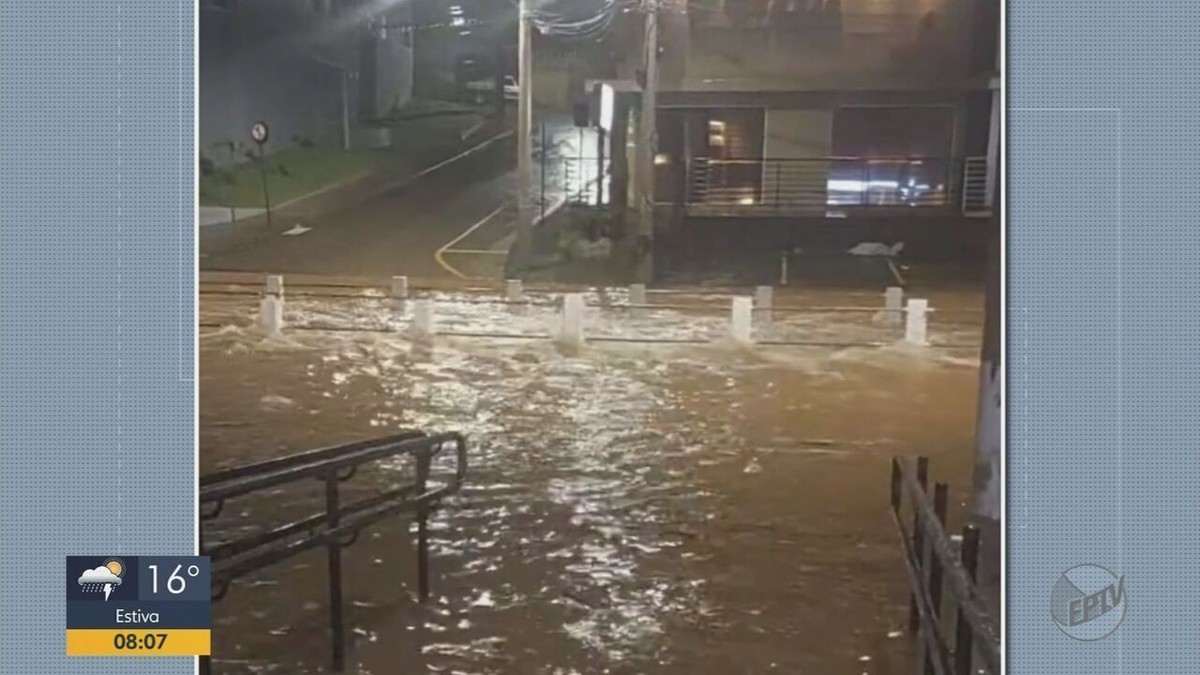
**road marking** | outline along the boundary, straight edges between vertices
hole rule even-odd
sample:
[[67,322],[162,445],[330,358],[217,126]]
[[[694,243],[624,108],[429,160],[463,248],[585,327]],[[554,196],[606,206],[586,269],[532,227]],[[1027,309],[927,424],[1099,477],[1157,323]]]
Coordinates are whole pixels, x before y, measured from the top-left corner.
[[498,140],[512,136],[514,132],[513,130],[508,130],[489,138],[457,155],[442,161],[415,174],[412,179],[420,178],[458,160],[483,149]]
[[460,279],[465,280],[470,279],[444,260],[443,255],[456,244],[464,239],[476,230],[498,215],[506,208],[507,204],[502,204],[483,218],[436,251],[434,255],[435,260],[445,271]]
[[312,230],[312,228],[304,226],[297,222],[291,229],[280,233],[283,236],[295,236],[304,234]]
[[[507,255],[508,250],[454,249],[454,245],[461,241],[501,212],[507,205],[507,203],[500,206],[436,251],[434,255],[435,261],[446,271],[462,280],[471,279],[445,261],[443,256],[447,253],[485,255]],[[534,218],[532,223],[535,227],[545,218],[553,214],[563,207],[567,201],[566,195],[561,195],[545,211]],[[484,143],[490,143],[494,138]]]
[[445,249],[444,253],[464,254],[479,255],[507,255],[509,251],[502,249]]
[[382,186],[371,192],[369,196],[374,197],[410,184],[423,177],[465,157],[484,149],[496,141],[509,137],[514,134],[514,130],[508,130],[491,137],[446,160],[441,161],[414,174]]

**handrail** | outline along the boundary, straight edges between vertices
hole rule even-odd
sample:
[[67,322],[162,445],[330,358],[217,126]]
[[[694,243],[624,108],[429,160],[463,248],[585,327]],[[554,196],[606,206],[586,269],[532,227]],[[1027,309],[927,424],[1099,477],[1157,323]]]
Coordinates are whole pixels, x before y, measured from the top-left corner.
[[[921,456],[915,463],[911,459],[892,458],[891,501],[893,517],[899,531],[912,592],[912,613],[909,624],[914,628],[920,625],[926,668],[940,674],[971,673],[971,650],[977,649],[988,671],[996,675],[1001,672],[999,631],[974,580],[978,546],[978,532],[972,525],[964,528],[962,549],[958,553],[945,531],[947,486],[936,484],[932,503],[926,490],[928,459]],[[958,610],[955,648],[952,653],[941,629],[939,617],[942,593],[946,580]],[[906,501],[912,506],[912,529],[906,527],[901,508]]]
[[[414,512],[418,526],[418,578],[420,602],[425,602],[429,595],[429,575],[428,514],[442,498],[460,489],[467,472],[466,437],[457,433],[428,434],[418,431],[406,431],[386,437],[344,444],[222,470],[200,478],[199,499],[202,522],[218,518],[226,501],[304,479],[319,479],[325,484],[325,510],[267,531],[207,544],[202,529],[200,553],[211,557],[214,600],[222,599],[235,579],[322,545],[328,549],[328,581],[333,671],[342,672],[345,666],[345,632],[342,596],[341,549],[353,545],[362,530],[396,513]],[[343,506],[339,485],[353,477],[360,465],[394,456],[410,456],[417,462],[413,481]],[[433,459],[452,445],[456,462],[452,477],[444,484],[429,486]],[[205,673],[211,672],[211,659],[201,659]]]

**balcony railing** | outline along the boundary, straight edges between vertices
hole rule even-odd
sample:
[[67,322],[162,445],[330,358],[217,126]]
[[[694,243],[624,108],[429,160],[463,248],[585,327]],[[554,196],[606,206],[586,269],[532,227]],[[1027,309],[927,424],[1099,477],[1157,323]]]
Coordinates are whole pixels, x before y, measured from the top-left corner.
[[985,216],[991,213],[991,196],[990,183],[988,175],[987,161],[986,157],[970,157],[965,160],[962,187],[962,207],[964,215],[977,216]]
[[695,215],[839,215],[852,211],[867,209],[874,211],[916,209],[969,210],[972,214],[987,210],[986,163],[983,158],[950,159],[944,158],[863,158],[826,157],[791,159],[693,159],[684,170],[684,187],[673,195],[660,193],[656,198],[660,204],[686,207],[688,212]]

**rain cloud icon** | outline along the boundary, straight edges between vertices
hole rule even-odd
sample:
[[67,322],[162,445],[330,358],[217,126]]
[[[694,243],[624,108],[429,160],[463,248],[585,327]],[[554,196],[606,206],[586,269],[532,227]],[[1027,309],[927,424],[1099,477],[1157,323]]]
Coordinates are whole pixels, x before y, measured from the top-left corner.
[[109,558],[104,565],[91,569],[85,570],[80,576],[77,581],[84,592],[104,592],[106,602],[109,598],[113,587],[121,584],[125,569],[124,562],[116,558]]

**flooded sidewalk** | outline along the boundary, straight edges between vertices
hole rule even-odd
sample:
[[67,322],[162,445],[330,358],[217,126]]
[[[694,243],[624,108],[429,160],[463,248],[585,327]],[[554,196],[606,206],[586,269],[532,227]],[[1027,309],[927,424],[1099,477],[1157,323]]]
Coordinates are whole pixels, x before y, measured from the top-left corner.
[[[433,515],[433,596],[426,606],[417,604],[412,522],[400,517],[369,530],[345,555],[351,673],[852,673],[910,673],[913,663],[907,624],[907,583],[887,500],[892,455],[930,455],[937,479],[950,482],[952,513],[967,501],[973,457],[979,321],[971,312],[931,325],[932,347],[843,347],[596,343],[566,354],[547,340],[440,336],[432,348],[411,344],[404,333],[297,330],[267,338],[253,324],[257,309],[253,297],[201,296],[200,472],[411,428],[462,432],[471,439],[469,483]],[[238,582],[214,608],[215,673],[315,673],[327,670],[324,553],[303,554]],[[678,302],[712,303],[712,313],[648,310],[633,316],[593,308],[589,334],[711,338],[723,331],[729,306],[711,298],[674,296]],[[553,307],[489,305],[463,293],[438,296],[439,328],[533,335],[553,325]],[[893,331],[867,313],[779,315],[758,337],[819,336],[824,342],[887,342]],[[292,324],[400,328],[406,316],[382,299],[312,298],[289,300]],[[307,516],[323,507],[316,484],[239,502],[225,523],[242,533]],[[836,307],[880,301],[851,293],[820,291],[775,302]],[[934,307],[978,309],[982,298],[970,289],[933,298]],[[390,483],[403,468],[381,465],[361,477],[364,491]]]

